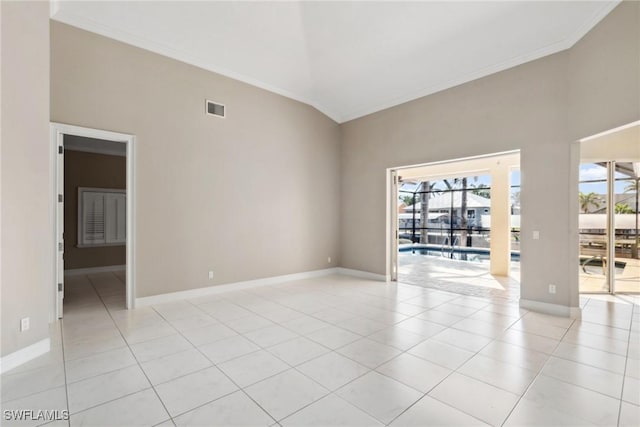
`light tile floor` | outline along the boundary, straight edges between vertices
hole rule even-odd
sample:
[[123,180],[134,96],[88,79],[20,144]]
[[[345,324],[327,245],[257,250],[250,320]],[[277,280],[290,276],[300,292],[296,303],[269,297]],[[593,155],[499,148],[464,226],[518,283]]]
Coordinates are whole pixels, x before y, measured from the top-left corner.
[[[640,292],[640,260],[629,258],[615,258],[616,264],[620,263],[625,266],[621,272],[617,270],[615,277],[615,286],[616,292]],[[605,272],[599,268],[586,271],[580,268],[579,277],[579,284],[581,292],[608,292],[608,287]]]
[[[387,284],[340,276],[330,276],[124,311],[123,275],[107,273],[67,278],[64,320],[51,325],[52,352],[1,376],[2,409],[69,409],[71,422],[51,422],[47,426],[80,425],[328,426],[529,425],[569,425],[640,426],[640,312],[637,298],[594,296],[582,298],[583,316],[579,321],[524,311],[506,297],[482,298],[404,284]],[[1,425],[14,425],[4,419]],[[36,422],[17,425],[40,425]]]
[[490,274],[488,261],[480,262],[455,260],[444,257],[426,256],[409,252],[403,252],[398,254],[398,279],[401,283],[410,284],[473,296],[491,298],[502,298],[512,301],[517,302],[520,296],[520,262],[510,262],[510,277],[494,276]]

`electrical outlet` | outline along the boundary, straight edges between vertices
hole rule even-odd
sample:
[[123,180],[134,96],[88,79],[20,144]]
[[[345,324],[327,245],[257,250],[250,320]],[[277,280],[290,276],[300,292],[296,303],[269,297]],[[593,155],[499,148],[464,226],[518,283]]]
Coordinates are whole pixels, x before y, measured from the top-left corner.
[[552,284],[549,284],[549,293],[552,294],[556,294],[556,285]]
[[328,257],[327,259],[327,263],[329,263],[330,265],[331,261],[331,257]]
[[532,236],[534,240],[539,240],[540,238],[540,232],[536,230],[537,231],[533,231]]
[[28,317],[24,317],[26,318],[22,318],[20,324],[20,331],[23,332],[29,330],[30,326],[30,318]]
[[209,271],[208,273],[208,277],[210,280],[213,279],[214,275],[214,272],[213,271]]

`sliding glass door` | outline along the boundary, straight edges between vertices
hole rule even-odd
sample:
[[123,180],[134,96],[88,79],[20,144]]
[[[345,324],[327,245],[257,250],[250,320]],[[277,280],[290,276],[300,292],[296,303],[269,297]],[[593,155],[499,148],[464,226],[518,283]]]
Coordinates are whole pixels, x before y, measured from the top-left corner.
[[580,251],[579,261],[580,265],[580,292],[610,292],[610,284],[606,261],[608,257],[608,229],[607,224],[608,212],[607,208],[608,190],[608,165],[604,163],[589,163],[580,165],[579,200],[579,229]]
[[639,219],[638,206],[638,176],[633,163],[615,162],[613,210],[613,233],[615,252],[615,263],[611,273],[614,277],[613,283],[615,292],[640,292],[640,261],[638,251],[640,242],[638,232]]
[[632,163],[609,161],[608,162],[588,163],[580,165],[579,200],[580,213],[579,218],[580,252],[579,261],[580,291],[589,293],[640,292],[640,261],[638,255],[639,240],[638,235],[638,167]]

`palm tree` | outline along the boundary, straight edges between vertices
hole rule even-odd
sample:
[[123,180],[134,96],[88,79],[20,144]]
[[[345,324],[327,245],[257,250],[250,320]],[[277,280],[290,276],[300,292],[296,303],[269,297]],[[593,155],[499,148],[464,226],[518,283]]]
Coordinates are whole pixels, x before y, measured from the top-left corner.
[[[461,233],[459,243],[460,246],[467,246],[467,225],[468,221],[467,216],[467,196],[468,180],[466,176],[462,178],[454,178],[451,184],[446,178],[444,182],[450,192],[457,183],[461,183],[462,187],[460,212],[461,216],[460,229]],[[453,221],[450,221],[450,229],[451,227],[450,237],[451,245],[454,246],[453,227]],[[451,217],[453,217],[453,196],[452,198]],[[473,180],[477,180],[476,176]]]
[[468,185],[466,176],[462,180],[461,206],[461,231],[460,246],[467,246],[467,234],[468,236],[467,227],[468,222],[467,205],[467,187]]
[[516,191],[518,192],[513,192],[511,195],[511,212],[512,216],[515,213],[516,207],[520,208],[521,191]]
[[614,212],[617,214],[633,214],[634,210],[626,203],[617,203],[614,208]]
[[429,181],[423,181],[420,186],[421,217],[420,234],[420,243],[428,244],[428,219],[429,199],[434,196],[437,192],[433,190],[437,182],[430,183]]
[[410,195],[405,195],[400,197],[401,201],[403,202],[405,206],[410,206],[412,205],[414,200],[414,196]]
[[580,208],[583,213],[588,213],[590,205],[597,209],[599,208],[602,201],[601,197],[595,192],[585,193],[579,192],[579,198]]
[[471,189],[470,192],[476,195],[486,198],[490,198],[490,188],[485,184],[481,183],[477,185],[473,184],[469,185]]
[[635,214],[636,212],[635,220],[636,238],[636,242],[632,249],[632,257],[638,260],[638,251],[640,244],[639,218],[640,215],[638,215],[640,198],[639,187],[640,180],[637,176],[634,181],[632,181],[625,187],[624,192],[629,193],[635,192]]
[[638,190],[638,180],[634,180],[629,182],[624,189],[624,192],[627,193],[637,192]]

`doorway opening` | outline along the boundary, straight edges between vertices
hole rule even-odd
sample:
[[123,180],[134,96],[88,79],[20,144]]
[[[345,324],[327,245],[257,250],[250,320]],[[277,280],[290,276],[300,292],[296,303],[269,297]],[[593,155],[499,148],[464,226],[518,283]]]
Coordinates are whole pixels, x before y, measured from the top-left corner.
[[[63,318],[65,291],[68,297],[74,299],[74,304],[82,304],[83,295],[97,294],[105,305],[115,309],[133,308],[135,299],[134,267],[134,238],[135,234],[134,209],[134,136],[106,131],[55,123],[51,123],[53,224],[55,224],[54,266],[55,276],[53,286],[52,318]],[[90,287],[92,292],[84,293]]]
[[467,294],[482,296],[496,295],[513,299],[519,298],[520,232],[520,152],[510,152],[464,159],[391,169],[390,220],[390,267],[392,280]]
[[639,249],[640,245],[639,224],[640,220],[638,184],[640,180],[640,121],[608,132],[584,139],[580,142],[579,193],[579,288],[581,293],[640,293],[640,264]]

